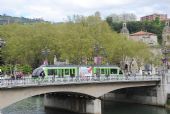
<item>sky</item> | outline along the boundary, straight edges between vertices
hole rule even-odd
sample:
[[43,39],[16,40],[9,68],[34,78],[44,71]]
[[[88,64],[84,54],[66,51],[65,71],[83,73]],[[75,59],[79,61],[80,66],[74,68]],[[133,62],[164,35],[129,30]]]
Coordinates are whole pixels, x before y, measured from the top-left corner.
[[0,0],[0,15],[6,14],[7,15],[19,17],[36,18],[42,18],[47,21],[57,22],[66,21],[68,16],[79,15],[83,15],[85,16],[92,15],[97,11],[101,12],[101,16],[104,20],[108,15],[115,13],[117,14],[126,13],[134,13],[138,18],[138,19],[142,16],[148,15],[154,13],[159,13],[168,14],[168,17],[170,17],[170,0]]

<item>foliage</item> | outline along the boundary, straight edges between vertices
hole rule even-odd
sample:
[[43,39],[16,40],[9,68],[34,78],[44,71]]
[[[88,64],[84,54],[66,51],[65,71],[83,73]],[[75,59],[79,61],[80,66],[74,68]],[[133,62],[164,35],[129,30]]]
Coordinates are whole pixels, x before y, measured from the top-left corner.
[[22,67],[22,71],[24,74],[28,74],[32,72],[32,69],[30,65],[23,65]]
[[9,75],[14,73],[14,71],[17,72],[21,72],[25,74],[30,74],[32,71],[32,69],[30,65],[21,65],[19,64],[15,65],[9,64],[5,64],[7,65],[0,66],[0,68],[4,73]]
[[[105,50],[107,59],[111,64],[117,64],[126,56],[143,58],[147,59],[149,57],[149,53],[148,48],[145,44],[141,43],[137,43],[129,40],[125,38],[117,33],[112,31],[106,22],[101,20],[99,16],[90,16],[86,17],[80,16],[75,16],[74,19],[64,23],[56,24],[44,23],[26,24],[18,24],[0,25],[0,36],[6,41],[6,45],[3,49],[3,55],[5,59],[6,64],[14,65],[19,64],[24,65],[22,64],[30,65],[34,68],[39,66],[45,58],[42,54],[42,50],[46,47],[51,50],[47,57],[50,64],[53,64],[54,55],[56,55],[58,60],[62,61],[69,60],[70,63],[75,64],[80,64],[83,57],[89,58],[93,58],[94,46],[97,42]],[[30,70],[27,66],[21,68],[26,72]]]

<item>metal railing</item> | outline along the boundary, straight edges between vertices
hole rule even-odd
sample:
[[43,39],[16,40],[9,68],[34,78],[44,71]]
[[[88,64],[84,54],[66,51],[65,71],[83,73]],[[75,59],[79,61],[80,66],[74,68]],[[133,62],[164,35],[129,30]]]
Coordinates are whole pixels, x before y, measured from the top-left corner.
[[116,82],[128,82],[145,81],[157,81],[161,80],[161,77],[159,76],[153,75],[155,76],[122,76],[119,75],[115,76],[99,76],[101,77],[95,76],[87,76],[79,77],[81,76],[71,77],[57,77],[51,76],[53,77],[37,78],[31,78],[13,79],[0,79],[0,88],[6,88],[19,87],[36,86],[54,85],[71,84],[77,84],[94,83],[99,83]]

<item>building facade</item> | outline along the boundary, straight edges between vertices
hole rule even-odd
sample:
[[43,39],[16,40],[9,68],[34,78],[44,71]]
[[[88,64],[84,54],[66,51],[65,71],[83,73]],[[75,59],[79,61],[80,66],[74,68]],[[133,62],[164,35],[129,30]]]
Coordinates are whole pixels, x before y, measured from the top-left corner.
[[158,45],[157,39],[157,35],[153,33],[141,31],[137,32],[132,34],[131,33],[129,38],[136,41],[140,41],[145,43],[150,46]]
[[168,19],[167,16],[167,14],[159,14],[155,13],[153,14],[144,16],[139,19],[142,21],[147,21],[145,20],[151,21],[156,20],[154,19],[158,18],[162,21],[164,21]]

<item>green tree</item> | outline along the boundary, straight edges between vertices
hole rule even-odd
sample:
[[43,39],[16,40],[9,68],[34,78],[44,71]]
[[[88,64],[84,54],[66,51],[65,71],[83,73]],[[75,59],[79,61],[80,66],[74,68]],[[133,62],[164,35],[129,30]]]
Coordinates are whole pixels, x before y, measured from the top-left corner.
[[[54,55],[56,55],[58,60],[63,61],[68,60],[74,64],[81,64],[83,58],[93,58],[94,50],[94,46],[97,42],[105,51],[105,63],[107,58],[111,64],[118,64],[125,56],[145,58],[147,59],[150,52],[148,50],[147,46],[141,43],[141,44],[128,40],[112,30],[106,21],[101,20],[98,15],[87,16],[89,17],[79,16],[75,16],[69,21],[64,23],[54,24],[46,23],[24,24],[18,24],[0,25],[0,36],[2,36],[6,42],[6,46],[4,48],[3,54],[5,63],[12,65],[20,64],[21,66],[25,64],[35,68],[42,64],[44,57],[41,52],[46,46],[50,51],[47,57],[50,64],[53,64]],[[101,56],[104,52],[102,50],[100,54]],[[25,69],[24,72],[28,72]],[[22,69],[23,71],[23,66]]]

